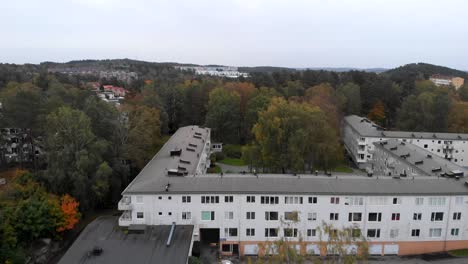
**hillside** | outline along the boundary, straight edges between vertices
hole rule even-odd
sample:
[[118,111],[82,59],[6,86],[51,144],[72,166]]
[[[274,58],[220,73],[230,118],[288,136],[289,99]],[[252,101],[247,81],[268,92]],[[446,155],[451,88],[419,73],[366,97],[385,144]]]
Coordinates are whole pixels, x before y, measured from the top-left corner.
[[431,75],[435,74],[439,74],[451,76],[456,76],[464,78],[468,78],[468,72],[463,71],[441,66],[425,63],[412,63],[389,70],[382,73],[388,76],[393,80],[397,82],[400,82],[404,80],[413,79],[428,79]]

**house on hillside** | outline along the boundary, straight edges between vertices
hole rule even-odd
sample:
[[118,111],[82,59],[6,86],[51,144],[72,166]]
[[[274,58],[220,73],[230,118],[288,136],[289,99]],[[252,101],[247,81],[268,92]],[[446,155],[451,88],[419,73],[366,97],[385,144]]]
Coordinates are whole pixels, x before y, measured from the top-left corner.
[[464,78],[458,77],[447,76],[439,74],[435,74],[431,76],[429,80],[431,81],[438,86],[442,86],[443,85],[448,86],[452,85],[451,86],[455,87],[455,89],[459,89],[464,83]]

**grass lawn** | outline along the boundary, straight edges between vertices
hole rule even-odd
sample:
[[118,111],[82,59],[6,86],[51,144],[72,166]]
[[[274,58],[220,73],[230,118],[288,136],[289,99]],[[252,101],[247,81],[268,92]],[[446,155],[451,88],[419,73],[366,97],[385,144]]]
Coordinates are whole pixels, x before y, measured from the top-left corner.
[[208,169],[207,172],[210,173],[221,173],[222,171],[220,167],[216,165],[217,166]]
[[222,160],[218,161],[220,163],[227,164],[225,165],[240,166],[244,166],[246,165],[243,161],[242,159],[234,158],[229,158],[227,157]]
[[453,250],[448,252],[450,255],[458,257],[464,257],[468,256],[468,249],[461,249],[457,250]]
[[345,165],[341,165],[333,169],[334,172],[352,173],[354,171],[351,168]]

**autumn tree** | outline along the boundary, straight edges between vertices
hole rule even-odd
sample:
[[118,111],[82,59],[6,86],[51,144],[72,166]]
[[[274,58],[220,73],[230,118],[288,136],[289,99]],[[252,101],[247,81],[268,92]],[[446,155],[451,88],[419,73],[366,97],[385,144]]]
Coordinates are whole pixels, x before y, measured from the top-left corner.
[[374,104],[372,108],[368,114],[368,118],[373,121],[382,126],[385,124],[385,117],[386,119],[385,111],[385,107],[382,101],[379,100]]
[[133,166],[139,169],[143,168],[146,164],[157,152],[162,144],[159,115],[159,111],[157,109],[146,106],[134,105],[136,106],[127,106],[126,110],[128,114],[129,125],[128,130],[127,151],[128,159],[132,161]]
[[57,232],[62,232],[64,231],[73,229],[75,226],[79,221],[81,215],[80,214],[78,210],[79,202],[77,202],[74,198],[67,194],[66,194],[61,197],[60,204],[61,212],[63,216],[63,220],[57,228],[56,227]]
[[259,114],[259,119],[253,130],[255,137],[254,143],[258,146],[262,162],[268,171],[284,173],[288,171],[302,172],[313,167],[327,170],[333,168],[341,157],[341,152],[337,135],[335,130],[328,124],[325,116],[321,110],[317,107],[311,107],[306,104],[288,102],[281,98],[274,98],[267,110],[264,111]]
[[457,102],[453,104],[452,104],[449,115],[448,120],[448,131],[454,133],[468,133],[468,102]]
[[337,131],[339,131],[342,115],[339,108],[339,103],[336,92],[330,84],[326,83],[322,83],[322,84],[314,86],[306,90],[305,95],[305,101],[312,105],[320,108],[326,116],[329,124]]

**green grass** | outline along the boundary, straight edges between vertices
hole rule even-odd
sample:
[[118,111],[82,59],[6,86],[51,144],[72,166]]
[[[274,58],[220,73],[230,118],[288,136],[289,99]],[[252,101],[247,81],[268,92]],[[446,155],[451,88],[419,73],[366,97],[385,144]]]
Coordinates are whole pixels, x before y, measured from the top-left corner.
[[246,165],[242,159],[234,158],[224,158],[224,159],[217,162],[222,163],[227,165],[238,166],[244,166]]
[[333,169],[334,172],[352,173],[354,171],[351,168],[345,165],[340,165]]
[[215,166],[213,167],[208,169],[207,172],[210,173],[221,173],[222,171],[220,167],[219,166]]
[[448,252],[450,255],[458,257],[464,257],[468,256],[468,249],[461,249],[457,250],[453,250]]

